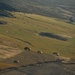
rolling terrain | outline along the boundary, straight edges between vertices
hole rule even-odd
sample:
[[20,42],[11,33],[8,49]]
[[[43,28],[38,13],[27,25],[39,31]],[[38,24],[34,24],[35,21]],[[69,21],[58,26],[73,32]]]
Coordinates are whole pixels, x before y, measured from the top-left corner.
[[[27,75],[66,75],[75,75],[75,13],[75,1],[73,0],[62,0],[64,1],[58,0],[0,0],[0,75],[20,75],[18,74]],[[25,47],[29,47],[31,51],[27,51],[26,52]],[[56,53],[55,55],[53,54]]]
[[[61,55],[66,56],[72,58],[74,58],[75,53],[74,49],[75,49],[74,43],[75,45],[75,25],[68,23],[68,21],[61,20],[54,18],[47,17],[39,15],[33,14],[15,12],[11,12],[13,16],[14,14],[15,18],[6,17],[2,17],[1,16],[0,21],[4,21],[7,23],[5,24],[0,24],[0,44],[3,45],[4,45],[16,48],[24,49],[25,46],[27,46],[31,48],[33,52],[34,50],[35,52],[39,50],[44,52],[45,53],[52,54],[54,52],[59,52],[60,54]],[[40,33],[44,33],[46,35],[44,36],[40,35]],[[65,38],[68,40],[63,40],[60,38]],[[47,35],[48,34],[50,35]]]
[[[60,65],[53,63],[45,63],[41,64],[37,64],[25,66],[23,66],[16,68],[9,68],[4,70],[0,72],[1,75],[15,75],[13,74],[18,75],[51,75],[49,74],[55,75],[59,75],[57,74],[62,75],[75,75],[75,72],[67,68],[60,64]],[[73,64],[73,66],[74,66],[74,65]]]
[[75,21],[75,16],[74,18],[75,14],[74,15],[75,11],[75,0],[62,0],[64,1],[60,0],[9,0],[11,1],[7,0],[0,0],[0,9],[4,9],[10,11],[8,10],[12,11],[16,11],[28,13],[38,14],[47,16],[52,17],[63,19],[66,19],[67,20],[71,17],[73,17]]

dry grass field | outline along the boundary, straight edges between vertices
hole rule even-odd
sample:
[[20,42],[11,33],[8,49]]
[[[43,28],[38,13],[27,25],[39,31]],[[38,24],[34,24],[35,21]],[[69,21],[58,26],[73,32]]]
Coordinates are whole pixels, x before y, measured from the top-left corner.
[[[59,52],[61,55],[73,58],[75,57],[74,54],[75,56],[75,50],[74,52],[75,46],[74,47],[75,43],[75,25],[73,24],[66,23],[68,22],[66,21],[61,20],[54,18],[46,17],[38,15],[32,14],[23,13],[19,12],[12,12],[12,13],[15,17],[16,18],[0,17],[0,21],[4,21],[8,23],[6,24],[0,24],[0,44],[3,45],[9,46],[11,47],[23,49],[26,46],[31,47],[33,52],[34,51],[40,50],[44,52],[45,53],[52,54],[54,52]],[[47,37],[46,36],[42,36],[38,35],[42,32],[51,33],[58,35],[61,35],[66,37],[68,40],[69,41],[64,41],[59,39]]]
[[[3,21],[7,23],[5,24],[0,24],[0,58],[1,60],[4,59],[8,58],[13,57],[23,51],[26,46],[31,48],[31,51],[37,52],[38,51],[42,51],[44,53],[52,55],[54,51],[55,52],[58,52],[60,55],[61,56],[69,58],[73,60],[75,60],[75,45],[74,47],[75,43],[75,25],[73,24],[68,23],[67,21],[61,20],[54,18],[47,17],[34,14],[23,13],[19,12],[11,12],[15,17],[12,18],[8,17],[0,17],[0,21]],[[68,39],[67,41],[62,40],[46,36],[42,36],[39,34],[43,32],[44,33],[50,33],[55,35],[56,37],[56,35],[64,37]]]

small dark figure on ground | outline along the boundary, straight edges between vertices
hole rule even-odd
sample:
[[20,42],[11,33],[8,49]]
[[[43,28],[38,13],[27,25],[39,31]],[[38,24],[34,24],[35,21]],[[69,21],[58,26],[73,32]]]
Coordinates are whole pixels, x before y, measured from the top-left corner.
[[29,51],[32,49],[28,47],[25,47],[24,50]]
[[43,52],[42,51],[38,51],[36,52],[42,54]]
[[14,63],[19,63],[19,61],[17,60],[15,60]]
[[57,52],[53,52],[53,55],[58,56],[59,56],[59,53]]

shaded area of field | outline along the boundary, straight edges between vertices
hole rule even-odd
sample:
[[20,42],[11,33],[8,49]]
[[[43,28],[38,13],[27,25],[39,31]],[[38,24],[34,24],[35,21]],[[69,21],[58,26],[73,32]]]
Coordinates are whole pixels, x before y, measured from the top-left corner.
[[1,10],[0,8],[0,17],[8,17],[13,18],[16,17],[9,12],[5,10]]
[[16,9],[7,4],[2,2],[0,2],[0,9],[3,10],[7,10],[14,11]]
[[53,33],[41,32],[39,35],[47,37],[56,39],[66,41],[69,39],[67,38]]
[[0,21],[0,26],[1,24],[4,25],[8,23],[4,21]]
[[30,13],[34,13],[47,16],[59,18],[67,19],[72,16],[74,17],[75,16],[74,12],[75,14],[74,6],[75,8],[75,3],[74,5],[75,1],[73,0],[69,1],[71,0],[65,0],[67,1],[63,0],[64,1],[56,0],[58,1],[54,0],[53,1],[49,0],[31,0],[33,1],[29,0],[28,1],[26,0],[15,0],[17,1],[9,0],[11,1],[7,0],[0,0],[0,4],[2,9],[11,10],[15,9],[13,10],[17,9],[15,10],[18,11],[22,12],[20,11]]

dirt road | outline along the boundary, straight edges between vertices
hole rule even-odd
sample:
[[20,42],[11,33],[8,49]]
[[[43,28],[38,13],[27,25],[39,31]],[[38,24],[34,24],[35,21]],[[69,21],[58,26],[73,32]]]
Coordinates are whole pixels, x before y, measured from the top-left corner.
[[[65,67],[61,64],[59,64],[51,62],[52,63],[42,63],[31,65],[23,66],[16,68],[11,68],[1,71],[0,70],[0,75],[75,75],[75,71],[73,71]],[[74,67],[75,69],[75,64]]]

